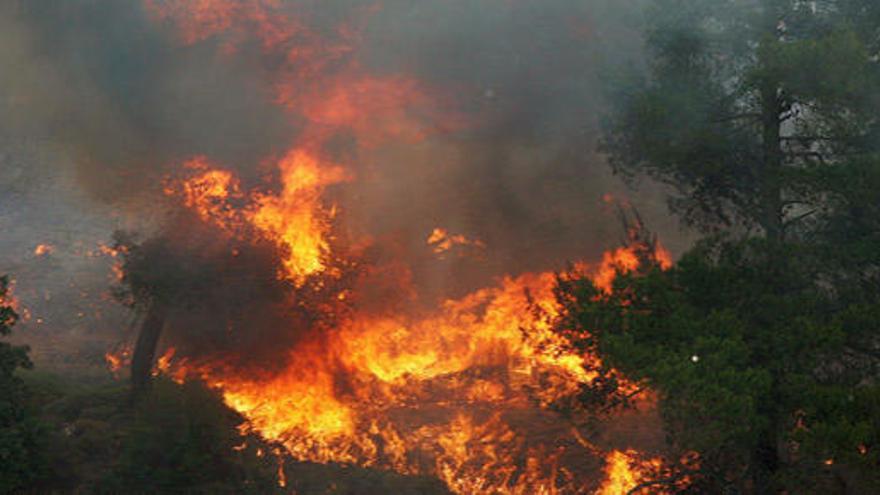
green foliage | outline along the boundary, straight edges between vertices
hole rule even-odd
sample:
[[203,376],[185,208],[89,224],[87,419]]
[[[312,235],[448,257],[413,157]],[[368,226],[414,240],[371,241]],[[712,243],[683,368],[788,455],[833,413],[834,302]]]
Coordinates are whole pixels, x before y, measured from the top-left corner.
[[[28,392],[17,372],[21,368],[28,368],[32,366],[27,354],[28,348],[13,346],[5,342],[0,342],[0,493],[8,493],[24,487],[44,474],[46,468],[44,455],[45,447],[45,438],[43,429],[28,403]],[[8,279],[0,276],[0,336],[8,336],[18,317],[16,313],[7,300],[8,292]]]
[[816,281],[815,256],[812,250],[755,239],[735,242],[714,239],[702,242],[667,272],[650,265],[637,272],[619,275],[610,294],[601,293],[586,279],[562,279],[558,290],[565,309],[557,327],[575,346],[600,354],[609,366],[656,391],[672,449],[679,454],[696,450],[702,459],[702,489],[721,490],[731,485],[745,491],[756,486],[792,489],[795,478],[815,484],[830,475],[823,461],[829,457],[867,474],[877,469],[879,387],[862,381],[867,375],[854,369],[845,351],[847,342],[864,334],[880,314],[880,302],[867,306],[847,305]]
[[[603,145],[616,171],[631,179],[647,175],[674,187],[669,203],[688,223],[716,236],[702,241],[667,272],[648,264],[637,272],[618,276],[611,294],[599,293],[587,280],[560,278],[558,295],[564,309],[557,328],[575,348],[600,354],[607,366],[657,391],[671,446],[679,452],[697,451],[701,458],[700,489],[711,491],[818,493],[854,487],[876,491],[880,426],[877,421],[880,365],[880,122],[880,3],[867,0],[653,0],[646,19],[647,75],[616,83],[619,88]],[[615,387],[599,387],[587,403],[627,403]]]
[[272,493],[277,489],[272,458],[258,458],[254,447],[240,450],[236,448],[245,441],[235,427],[243,420],[224,405],[218,395],[197,383],[187,383],[181,386],[167,381],[158,381],[147,395],[138,398],[131,424],[122,445],[121,456],[110,477],[99,487],[102,491],[125,493]]
[[[242,435],[238,428],[243,419],[224,404],[217,392],[197,383],[178,384],[161,378],[133,403],[127,384],[109,380],[103,383],[74,376],[60,376],[30,371],[24,378],[41,412],[41,420],[49,426],[51,450],[48,454],[49,471],[29,485],[35,493],[176,493],[199,494],[234,493],[369,494],[449,494],[440,480],[407,476],[351,466],[325,465],[295,462],[275,446],[253,435]],[[280,452],[288,485],[283,490],[277,483],[279,461]]]
[[616,171],[631,179],[645,174],[668,184],[678,191],[669,201],[687,222],[709,232],[737,225],[750,229],[758,227],[769,233],[796,226],[805,211],[824,205],[825,183],[815,181],[814,171],[836,166],[852,156],[876,151],[880,129],[876,116],[880,109],[878,47],[877,3],[851,0],[804,2],[785,0],[654,0],[647,16],[648,75],[615,81],[614,109],[608,121],[603,147]]

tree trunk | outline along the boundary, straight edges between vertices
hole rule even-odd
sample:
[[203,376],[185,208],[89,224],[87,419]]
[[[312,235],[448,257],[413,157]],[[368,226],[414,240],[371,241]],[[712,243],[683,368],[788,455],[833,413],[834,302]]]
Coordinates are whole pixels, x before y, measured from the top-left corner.
[[[781,140],[782,112],[782,100],[780,86],[778,82],[766,75],[760,87],[762,126],[762,160],[760,174],[760,211],[761,224],[768,239],[774,241],[781,241],[784,235],[783,226],[781,175],[784,158]],[[765,3],[765,45],[772,45],[779,42],[779,17],[777,2],[771,0]],[[766,51],[770,46],[760,48],[759,54]],[[770,61],[760,61],[761,65],[768,66]],[[764,58],[763,54],[758,58]]]
[[762,226],[768,239],[775,241],[781,241],[783,237],[783,231],[781,177],[783,162],[783,153],[781,147],[781,104],[777,86],[769,81],[762,90],[763,159],[760,186],[762,217]]
[[750,492],[756,495],[761,495],[779,493],[775,488],[774,476],[780,468],[779,445],[771,431],[767,431],[760,440],[754,451],[752,456],[751,467],[752,474],[751,479],[752,484]]
[[167,310],[161,303],[153,302],[150,306],[138,336],[133,354],[131,368],[131,381],[133,393],[137,393],[145,389],[149,386],[154,358],[156,353],[156,349],[166,318]]

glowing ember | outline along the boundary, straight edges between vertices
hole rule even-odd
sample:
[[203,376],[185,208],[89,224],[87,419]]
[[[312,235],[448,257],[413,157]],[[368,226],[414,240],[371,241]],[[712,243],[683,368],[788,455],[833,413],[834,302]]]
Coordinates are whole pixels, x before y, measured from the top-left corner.
[[117,348],[117,349],[106,352],[104,356],[108,369],[113,375],[119,377],[123,369],[129,366],[131,361],[131,346],[124,345]]

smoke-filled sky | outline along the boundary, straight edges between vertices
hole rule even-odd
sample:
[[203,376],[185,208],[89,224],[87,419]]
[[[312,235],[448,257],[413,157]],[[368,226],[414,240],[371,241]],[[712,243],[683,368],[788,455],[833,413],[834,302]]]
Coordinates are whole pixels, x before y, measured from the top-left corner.
[[[246,185],[264,184],[272,176],[271,161],[295,144],[322,132],[323,149],[350,170],[354,179],[327,192],[340,204],[346,228],[377,238],[392,238],[415,262],[431,255],[424,242],[435,226],[485,242],[487,255],[478,262],[447,260],[415,273],[430,290],[460,292],[501,273],[558,268],[569,260],[594,258],[622,238],[618,218],[602,198],[607,193],[632,200],[643,211],[650,225],[675,252],[685,242],[656,190],[629,192],[613,177],[596,149],[604,103],[602,85],[619,67],[639,65],[638,2],[605,0],[449,0],[319,1],[219,0],[211,3],[174,0],[2,0],[0,11],[0,215],[2,271],[23,270],[21,261],[40,242],[56,243],[60,252],[74,242],[109,240],[113,228],[161,224],[162,178],[179,170],[181,162],[198,154],[239,174]],[[342,92],[358,118],[324,111],[317,100],[337,97]],[[180,13],[201,4],[213,6],[208,11]]]

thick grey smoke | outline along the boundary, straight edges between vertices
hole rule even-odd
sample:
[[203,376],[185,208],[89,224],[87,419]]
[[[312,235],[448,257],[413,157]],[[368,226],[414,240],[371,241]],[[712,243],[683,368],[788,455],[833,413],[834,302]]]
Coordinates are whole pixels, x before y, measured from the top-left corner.
[[[437,125],[437,131],[422,141],[391,140],[374,147],[342,134],[331,140],[333,149],[356,174],[357,180],[330,191],[341,205],[348,229],[395,245],[384,256],[400,256],[413,267],[415,280],[429,298],[461,293],[504,273],[559,268],[568,260],[594,258],[622,237],[616,215],[601,199],[607,192],[621,198],[627,194],[595,151],[602,108],[602,83],[615,66],[639,63],[638,3],[603,0],[447,0],[386,0],[374,8],[359,1],[329,2],[291,0],[281,7],[330,43],[346,38],[339,26],[354,29],[354,50],[329,59],[315,77],[320,78],[356,65],[363,73],[381,76],[404,74],[428,85],[442,103],[410,109],[427,128],[453,114],[463,125]],[[74,218],[85,227],[75,237],[109,237],[113,228],[155,223],[164,175],[174,172],[181,161],[199,154],[239,173],[247,186],[257,185],[271,171],[265,159],[277,156],[303,136],[304,120],[296,108],[284,109],[275,102],[279,71],[286,67],[283,52],[264,51],[257,31],[244,29],[217,34],[184,44],[173,21],[154,19],[140,0],[1,0],[0,7],[0,129],[7,153],[0,176],[2,187],[20,192],[1,201],[5,229],[29,238],[4,242],[4,249],[22,250],[49,239],[59,243],[58,225]],[[424,242],[435,226],[485,242],[485,255],[437,259]],[[675,247],[678,235],[656,195],[633,199],[663,240]],[[27,229],[13,225],[28,204]],[[20,264],[5,262],[1,269],[19,269]],[[229,0],[224,5],[260,3]],[[6,166],[31,161],[33,166]]]
[[148,18],[138,1],[59,1],[5,2],[2,13],[3,73],[0,77],[0,88],[5,97],[0,125],[4,132],[47,141],[63,148],[74,160],[82,185],[97,198],[120,206],[142,195],[156,193],[167,166],[194,154],[209,154],[230,163],[256,163],[293,132],[279,109],[268,100],[265,82],[253,76],[245,61],[219,59],[209,45],[183,49]]

